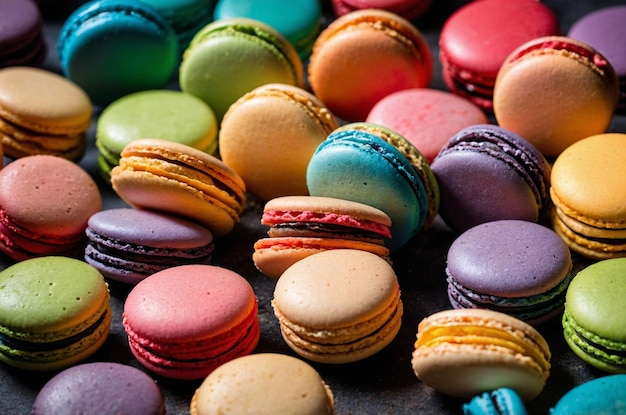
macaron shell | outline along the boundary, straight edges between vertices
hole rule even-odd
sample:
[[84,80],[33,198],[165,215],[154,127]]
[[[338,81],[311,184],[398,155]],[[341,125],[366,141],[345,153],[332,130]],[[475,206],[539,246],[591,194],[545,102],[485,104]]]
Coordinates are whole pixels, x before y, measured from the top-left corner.
[[[192,415],[222,412],[226,413],[285,414],[313,415],[332,414],[334,409],[334,398],[332,392],[314,368],[305,362],[292,356],[270,353],[261,353],[235,359],[222,365],[204,380],[193,396],[190,408]],[[258,405],[261,393],[264,397],[262,405]]]
[[610,414],[618,414],[624,412],[624,390],[626,387],[626,375],[620,374],[603,376],[575,386],[561,397],[554,407],[550,408],[550,415],[584,415],[596,412]]
[[356,10],[365,9],[382,9],[399,15],[408,20],[413,20],[425,13],[432,4],[432,0],[333,0],[331,4],[335,13],[339,16]]
[[527,411],[523,402],[517,393],[513,389],[507,388],[499,388],[490,392],[485,392],[472,398],[470,402],[463,405],[463,411],[464,415],[484,415],[488,414],[509,415],[527,415]]
[[5,0],[1,6],[0,15],[0,25],[3,29],[0,35],[0,68],[5,67],[25,65],[26,66],[37,66],[42,64],[46,57],[48,50],[47,44],[42,35],[43,21],[38,5],[33,0]]

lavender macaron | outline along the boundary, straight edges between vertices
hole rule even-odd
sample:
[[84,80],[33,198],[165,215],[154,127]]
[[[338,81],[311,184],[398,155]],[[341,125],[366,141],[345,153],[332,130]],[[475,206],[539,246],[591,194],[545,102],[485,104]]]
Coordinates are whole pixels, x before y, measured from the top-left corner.
[[540,324],[553,318],[563,311],[565,295],[572,277],[572,259],[569,249],[562,239],[552,230],[536,223],[518,220],[501,220],[481,224],[469,229],[456,238],[448,250],[446,268],[449,301],[454,308],[484,308],[505,313],[533,325]]
[[496,220],[516,219],[537,222],[548,206],[551,168],[545,157],[529,142],[515,133],[495,125],[487,124],[480,124],[465,128],[449,139],[432,162],[431,168],[439,186],[440,192],[440,217],[453,229],[462,232],[478,224]]
[[103,415],[161,415],[165,413],[164,400],[161,390],[152,378],[144,372],[134,367],[118,363],[108,362],[94,362],[73,366],[60,372],[51,378],[40,390],[34,402],[32,409],[32,415],[96,414]]
[[214,248],[212,233],[202,225],[179,217],[154,211],[129,208],[118,208],[100,211],[89,218],[86,234],[88,239],[84,257],[85,261],[95,267],[107,278],[131,284],[135,284],[154,273],[173,266],[192,264],[208,264],[211,260],[211,255]]

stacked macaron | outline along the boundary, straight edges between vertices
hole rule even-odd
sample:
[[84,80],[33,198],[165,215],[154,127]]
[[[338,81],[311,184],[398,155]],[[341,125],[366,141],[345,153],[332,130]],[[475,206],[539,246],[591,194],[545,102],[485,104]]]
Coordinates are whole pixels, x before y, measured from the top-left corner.
[[4,0],[0,6],[0,49],[0,68],[12,66],[37,66],[43,64],[48,48],[43,35],[43,20],[37,4],[32,0]]

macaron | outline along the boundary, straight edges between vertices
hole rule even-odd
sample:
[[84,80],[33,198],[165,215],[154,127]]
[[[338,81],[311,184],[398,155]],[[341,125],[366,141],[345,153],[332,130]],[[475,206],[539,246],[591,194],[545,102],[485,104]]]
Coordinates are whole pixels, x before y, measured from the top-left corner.
[[61,157],[46,155],[34,155],[15,160],[0,170],[0,251],[15,261],[41,256],[56,255],[80,257],[85,239],[85,231],[89,217],[100,210],[102,206],[102,196],[96,184],[89,174],[78,165]]
[[626,373],[626,359],[623,354],[626,347],[626,317],[622,311],[623,299],[626,294],[626,258],[614,258],[597,262],[587,266],[576,274],[567,291],[566,297],[565,310],[562,321],[564,338],[574,353],[585,362],[594,367],[610,373]]
[[442,218],[452,229],[461,232],[479,224],[496,220],[513,219],[537,222],[550,204],[549,193],[551,168],[549,163],[542,153],[529,142],[514,132],[495,125],[483,124],[464,128],[448,140],[431,164],[432,171],[439,186],[441,197],[439,212]]
[[389,94],[376,103],[367,115],[366,122],[380,125],[395,131],[401,135],[421,152],[430,164],[448,140],[464,128],[478,124],[485,124],[489,121],[483,110],[469,100],[450,92],[427,88],[411,88]]
[[587,44],[565,36],[549,36],[533,39],[519,46],[506,59],[497,75],[493,98],[495,119],[500,126],[516,133],[525,138],[547,157],[556,157],[566,148],[585,137],[606,132],[617,106],[619,89],[617,76],[609,60],[595,49]]
[[565,149],[555,161],[552,169],[550,194],[553,205],[551,216],[554,229],[566,242],[574,252],[595,260],[626,256],[626,246],[624,239],[626,232],[626,206],[623,202],[626,198],[626,188],[623,178],[626,173],[623,161],[626,156],[626,134],[618,133],[607,133],[587,137]]
[[505,388],[499,388],[489,392],[484,392],[472,398],[471,401],[463,405],[463,415],[527,415],[527,411],[523,401],[514,389]]
[[32,406],[31,415],[58,415],[74,413],[109,415],[132,414],[161,415],[165,414],[164,397],[158,385],[148,374],[137,368],[124,364],[113,362],[92,362],[79,364],[61,371],[48,380],[39,391]]
[[286,196],[270,200],[265,204],[261,220],[261,224],[269,226],[268,237],[260,239],[254,244],[253,262],[258,269],[266,275],[273,278],[279,278],[285,270],[296,262],[313,254],[332,249],[358,249],[373,253],[390,262],[389,250],[384,244],[391,236],[390,229],[391,221],[388,215],[376,208],[357,202],[326,197],[304,196]]
[[259,86],[270,83],[282,83],[300,87],[304,87],[304,71],[302,62],[295,47],[277,30],[261,21],[245,18],[230,18],[212,22],[196,33],[184,54],[179,69],[179,83],[181,90],[204,100],[214,111],[220,123],[229,106],[246,93]]
[[336,16],[340,16],[355,11],[365,9],[380,9],[388,11],[398,15],[408,20],[413,20],[418,18],[428,10],[432,4],[432,0],[331,0],[330,4]]
[[392,252],[401,248],[423,228],[428,227],[437,215],[439,204],[439,188],[429,164],[417,149],[404,138],[395,132],[379,125],[367,123],[349,123],[335,130],[318,147],[311,159],[307,168],[307,185],[311,196],[321,196],[349,200],[372,206],[385,212],[391,219],[391,237],[388,246]]
[[37,3],[32,0],[4,0],[0,6],[0,40],[0,68],[12,66],[37,66],[42,65],[46,57],[48,49],[43,33],[43,19]]
[[322,4],[317,0],[261,0],[243,2],[239,0],[217,0],[212,16],[216,20],[234,18],[248,18],[260,21],[274,28],[286,38],[295,48],[303,60],[307,59],[311,52],[314,42],[322,28]]
[[141,281],[129,292],[123,307],[123,325],[128,337],[131,352],[144,367],[157,375],[174,379],[203,379],[219,366],[233,359],[254,352],[260,336],[257,301],[253,289],[247,280],[233,271],[212,265],[182,265],[157,272]]
[[105,105],[127,94],[142,90],[163,88],[171,79],[177,68],[179,60],[179,51],[177,38],[173,28],[163,16],[153,7],[140,0],[92,0],[75,9],[62,25],[58,38],[57,49],[61,70],[65,76],[83,88],[95,104]]
[[92,103],[84,90],[71,81],[56,73],[40,68],[16,66],[0,69],[0,139],[6,155],[12,158],[17,158],[31,155],[46,154],[62,157],[77,162],[84,154],[87,142],[86,133],[92,122]]
[[505,313],[531,324],[536,325],[561,315],[564,303],[566,290],[571,280],[572,259],[569,248],[561,238],[549,228],[530,221],[514,220],[497,220],[477,225],[464,232],[454,240],[447,252],[446,270],[450,303],[455,308],[485,308]]
[[215,237],[221,237],[230,232],[239,221],[245,199],[245,183],[230,167],[217,158],[202,151],[186,145],[161,139],[138,139],[127,145],[122,152],[118,167],[114,167],[111,173],[111,181],[113,189],[119,197],[134,208],[154,210],[176,215],[198,222],[208,228]]
[[137,139],[146,138],[159,138],[187,145],[212,154],[217,154],[217,120],[213,111],[205,102],[195,96],[174,90],[146,90],[128,94],[116,100],[105,107],[96,122],[95,144],[99,152],[98,164],[103,177],[109,182],[111,169],[119,163],[120,154],[126,145]]
[[576,20],[570,28],[567,35],[572,38],[582,41],[596,49],[611,62],[619,82],[620,90],[618,106],[618,110],[622,112],[626,109],[626,55],[623,48],[619,47],[626,39],[626,29],[622,23],[626,17],[626,5],[621,5],[617,5],[604,7],[588,13]]
[[316,96],[301,88],[285,84],[265,84],[245,94],[230,106],[220,125],[219,138],[220,158],[243,178],[249,192],[264,201],[286,195],[307,195],[306,170],[311,157],[321,142],[334,130],[339,127],[337,120]]
[[411,363],[417,377],[428,386],[446,395],[469,399],[478,394],[501,388],[509,388],[515,391],[524,402],[531,400],[540,394],[550,373],[551,352],[548,344],[541,333],[525,322],[500,312],[484,309],[457,309],[436,312],[426,317],[419,323],[416,341]]
[[433,69],[432,54],[426,41],[421,32],[409,21],[393,13],[378,9],[367,9],[348,13],[331,22],[321,33],[315,42],[308,66],[308,81],[313,92],[337,117],[349,122],[364,121],[374,104],[390,93],[411,88],[428,87],[432,81]]
[[334,414],[334,397],[332,391],[313,367],[304,361],[292,356],[275,353],[259,353],[237,358],[223,364],[205,378],[202,383],[196,390],[191,401],[190,415],[205,415],[219,413],[254,413],[259,415],[270,414],[327,415]]
[[377,255],[362,250],[346,249],[335,249],[314,254],[295,263],[284,272],[276,284],[271,304],[279,322],[282,336],[288,346],[301,357],[314,362],[333,364],[343,364],[363,360],[379,352],[391,343],[399,332],[403,310],[398,281],[395,272],[389,263]]
[[442,65],[442,76],[447,89],[471,101],[487,112],[493,111],[493,90],[498,73],[509,54],[522,44],[535,38],[560,34],[560,24],[556,15],[550,7],[542,2],[531,0],[510,1],[502,0],[489,0],[477,2],[468,2],[454,11],[445,21],[441,29],[439,40],[439,58]]
[[208,229],[197,223],[175,216],[154,211],[128,208],[114,208],[100,211],[89,217],[86,232],[88,243],[85,248],[84,260],[95,267],[107,278],[127,283],[134,284],[154,273],[170,267],[189,264],[209,264],[214,249],[213,236]]
[[105,342],[110,330],[112,314],[107,286],[103,277],[96,269],[80,260],[58,256],[48,256],[21,261],[6,268],[0,272],[0,334],[0,361],[17,368],[36,371],[62,369],[76,364],[93,355]]
[[620,414],[624,413],[624,391],[626,387],[626,375],[622,374],[614,374],[593,379],[585,382],[574,387],[561,397],[554,407],[550,408],[550,415],[584,415],[593,413],[604,414]]

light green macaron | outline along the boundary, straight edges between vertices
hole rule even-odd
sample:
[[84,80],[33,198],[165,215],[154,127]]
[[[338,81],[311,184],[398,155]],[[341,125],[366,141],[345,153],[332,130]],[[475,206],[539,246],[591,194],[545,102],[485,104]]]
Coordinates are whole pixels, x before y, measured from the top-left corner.
[[103,344],[109,334],[112,314],[107,286],[103,277],[94,267],[80,260],[58,256],[49,256],[21,261],[0,272],[0,360],[12,366],[29,370],[54,370],[64,368],[82,361],[97,351]]

